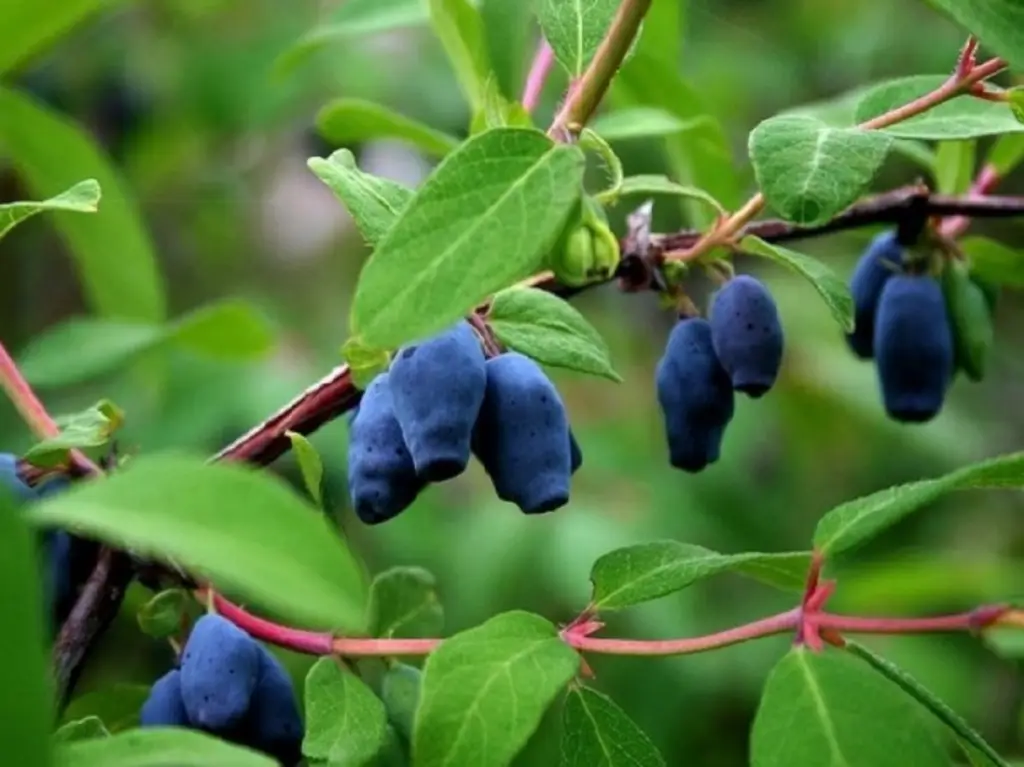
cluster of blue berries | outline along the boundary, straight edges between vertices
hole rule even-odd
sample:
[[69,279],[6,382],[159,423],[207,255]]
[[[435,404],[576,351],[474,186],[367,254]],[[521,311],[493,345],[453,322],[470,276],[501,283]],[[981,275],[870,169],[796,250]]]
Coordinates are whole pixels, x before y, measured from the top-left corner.
[[708,319],[693,317],[680,319],[671,332],[663,355],[656,368],[657,395],[663,414],[671,465],[693,474],[718,460],[725,429],[735,413],[734,392],[738,391],[756,399],[768,392],[777,379],[783,357],[783,333],[777,307],[767,288],[755,278],[743,274],[730,280],[714,295]]
[[399,350],[387,371],[371,381],[351,419],[348,455],[348,475],[352,506],[363,523],[376,524],[392,519],[408,507],[428,484],[442,482],[463,473],[474,454],[489,474],[498,498],[516,504],[527,515],[552,511],[568,503],[571,475],[582,465],[582,455],[569,426],[566,408],[555,386],[532,359],[512,351],[487,359],[475,330],[464,320],[451,328],[422,342]]
[[[965,370],[972,379],[980,380],[981,370],[970,364],[967,350],[962,350],[942,283],[930,274],[913,273],[895,232],[885,232],[874,239],[856,265],[850,284],[855,310],[855,330],[846,337],[850,347],[860,359],[874,359],[885,409],[892,419],[906,423],[922,423],[933,419],[941,410],[949,386],[958,368]],[[989,311],[993,309],[994,295],[985,291],[984,286],[971,282],[969,288],[983,294]],[[947,264],[947,271],[956,268]]]
[[287,767],[300,761],[304,728],[291,678],[280,662],[261,644],[221,616],[209,613],[196,622],[182,651],[180,667],[171,670],[155,682],[140,712],[140,727],[178,726],[201,730],[234,743],[258,750],[274,758]]
[[[54,627],[59,627],[74,605],[78,590],[88,577],[96,558],[97,548],[95,543],[78,537],[62,530],[48,530],[42,534],[39,541],[41,558],[44,569],[45,594],[50,608],[50,619]],[[51,479],[35,487],[30,487],[19,475],[17,469],[18,457],[9,453],[0,453],[0,482],[18,504],[30,503],[63,491],[70,487],[70,482],[64,477]]]

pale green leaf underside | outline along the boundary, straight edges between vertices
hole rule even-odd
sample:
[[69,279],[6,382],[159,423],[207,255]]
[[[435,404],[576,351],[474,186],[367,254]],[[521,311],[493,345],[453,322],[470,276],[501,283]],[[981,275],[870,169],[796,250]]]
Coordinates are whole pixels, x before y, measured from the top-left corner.
[[0,205],[0,238],[7,234],[14,226],[39,213],[50,211],[96,212],[101,194],[99,183],[94,180],[85,180],[61,193],[44,201],[21,201]]
[[81,741],[60,746],[55,752],[55,767],[275,767],[279,763],[266,755],[195,730],[169,727],[155,727],[125,731],[108,738]]
[[656,174],[643,174],[626,177],[618,191],[617,198],[636,195],[660,195],[677,196],[692,199],[701,203],[718,214],[724,215],[725,211],[722,205],[709,194],[703,190],[695,187],[685,186],[677,183],[665,176]]
[[620,4],[620,0],[540,0],[536,13],[544,34],[560,64],[574,77],[579,77],[583,73],[603,39]]
[[658,138],[673,136],[703,125],[714,125],[714,118],[707,116],[700,116],[689,119],[683,119],[669,111],[654,107],[645,107],[641,106],[621,109],[603,114],[593,121],[589,127],[608,141],[613,142],[635,139]]
[[359,99],[337,99],[324,106],[317,115],[316,126],[320,135],[338,145],[352,144],[370,140],[395,139],[408,143],[431,156],[442,157],[457,147],[459,143],[458,139],[376,103]]
[[367,765],[384,746],[386,733],[386,712],[381,701],[366,684],[343,667],[338,658],[326,657],[318,660],[308,672],[305,689],[306,732],[302,747],[303,754],[313,760],[325,760],[332,765]]

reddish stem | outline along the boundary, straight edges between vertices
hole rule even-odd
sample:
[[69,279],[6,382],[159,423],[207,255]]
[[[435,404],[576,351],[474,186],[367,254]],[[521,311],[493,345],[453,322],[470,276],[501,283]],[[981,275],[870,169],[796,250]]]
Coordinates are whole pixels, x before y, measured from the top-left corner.
[[209,596],[217,612],[225,618],[255,638],[302,653],[316,655],[324,655],[331,654],[333,637],[327,633],[312,632],[289,628],[255,616],[229,601],[218,593],[200,590],[195,593],[198,600],[205,603]]
[[1008,606],[997,605],[984,607],[968,612],[946,616],[915,618],[881,617],[862,617],[823,613],[807,615],[806,620],[819,628],[856,633],[879,634],[920,633],[958,631],[975,631],[998,621],[999,617],[1008,611]]
[[[993,164],[987,164],[981,170],[971,187],[967,195],[968,198],[985,196],[995,188],[1001,181],[1001,175]],[[970,226],[972,219],[967,216],[960,215],[946,218],[940,226],[940,234],[949,239],[955,239],[962,235]]]
[[536,109],[554,61],[554,55],[553,50],[547,40],[543,38],[535,55],[528,74],[521,100],[523,107],[529,114]]

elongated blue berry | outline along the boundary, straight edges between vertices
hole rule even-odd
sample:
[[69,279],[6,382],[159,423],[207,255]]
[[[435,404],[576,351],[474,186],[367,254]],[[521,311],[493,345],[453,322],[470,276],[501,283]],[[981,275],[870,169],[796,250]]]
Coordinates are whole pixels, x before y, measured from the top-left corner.
[[367,388],[351,422],[348,455],[348,480],[352,505],[358,517],[366,524],[377,524],[394,518],[411,504],[425,485],[424,480],[418,476],[394,412],[388,372],[376,377]]
[[243,743],[274,757],[282,763],[288,765],[297,763],[301,757],[301,745],[304,733],[303,724],[291,678],[279,660],[260,644],[260,666],[259,677],[252,697],[250,709],[243,728]]
[[733,388],[758,399],[772,387],[778,375],[783,355],[783,333],[777,307],[767,288],[758,280],[747,275],[741,275],[732,279],[715,295],[710,312],[710,323],[713,346],[720,363],[729,375]]
[[701,318],[679,320],[671,332],[663,355],[656,368],[656,383],[658,399],[663,415],[671,466],[693,473],[700,471],[718,460],[724,432],[734,413],[734,394],[731,380],[715,354],[710,323]]
[[185,646],[181,664],[181,685],[182,699],[190,721],[197,727],[214,732],[231,729],[240,723],[248,711],[251,698],[259,677],[260,663],[260,647],[253,638],[220,615],[206,614],[196,622]]
[[894,420],[905,422],[924,422],[933,418],[940,410],[954,370],[954,345],[946,306],[940,285],[935,279],[925,276],[897,275],[888,280],[880,297],[875,325],[874,353],[885,409]]
[[874,331],[879,300],[886,283],[893,275],[898,274],[903,255],[903,247],[898,243],[895,231],[887,231],[874,238],[856,265],[849,284],[854,303],[855,329],[846,336],[850,347],[860,359],[869,359],[873,357]]
[[485,358],[476,334],[467,322],[461,321],[450,329],[421,343],[400,350],[393,361],[390,370],[390,385],[395,415],[401,427],[407,447],[419,476],[428,481],[439,482],[456,476],[465,469],[470,457],[472,431],[483,400],[486,383]]
[[557,389],[533,360],[515,352],[507,352],[486,362],[487,380],[486,393],[474,436],[474,450],[490,477],[499,498],[516,504],[524,513],[533,514],[553,511],[569,501],[572,454],[567,413]]
[[181,695],[181,675],[179,670],[175,669],[168,672],[154,683],[147,699],[140,710],[140,727],[178,726],[187,728],[190,724]]

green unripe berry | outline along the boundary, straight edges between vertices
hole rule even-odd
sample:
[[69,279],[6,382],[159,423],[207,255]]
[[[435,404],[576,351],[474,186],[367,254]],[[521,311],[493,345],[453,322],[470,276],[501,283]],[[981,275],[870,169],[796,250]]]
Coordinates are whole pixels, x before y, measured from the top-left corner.
[[550,255],[548,265],[560,283],[575,287],[610,278],[614,273],[621,257],[618,241],[609,228],[604,211],[596,201],[584,196],[570,215],[565,228]]

